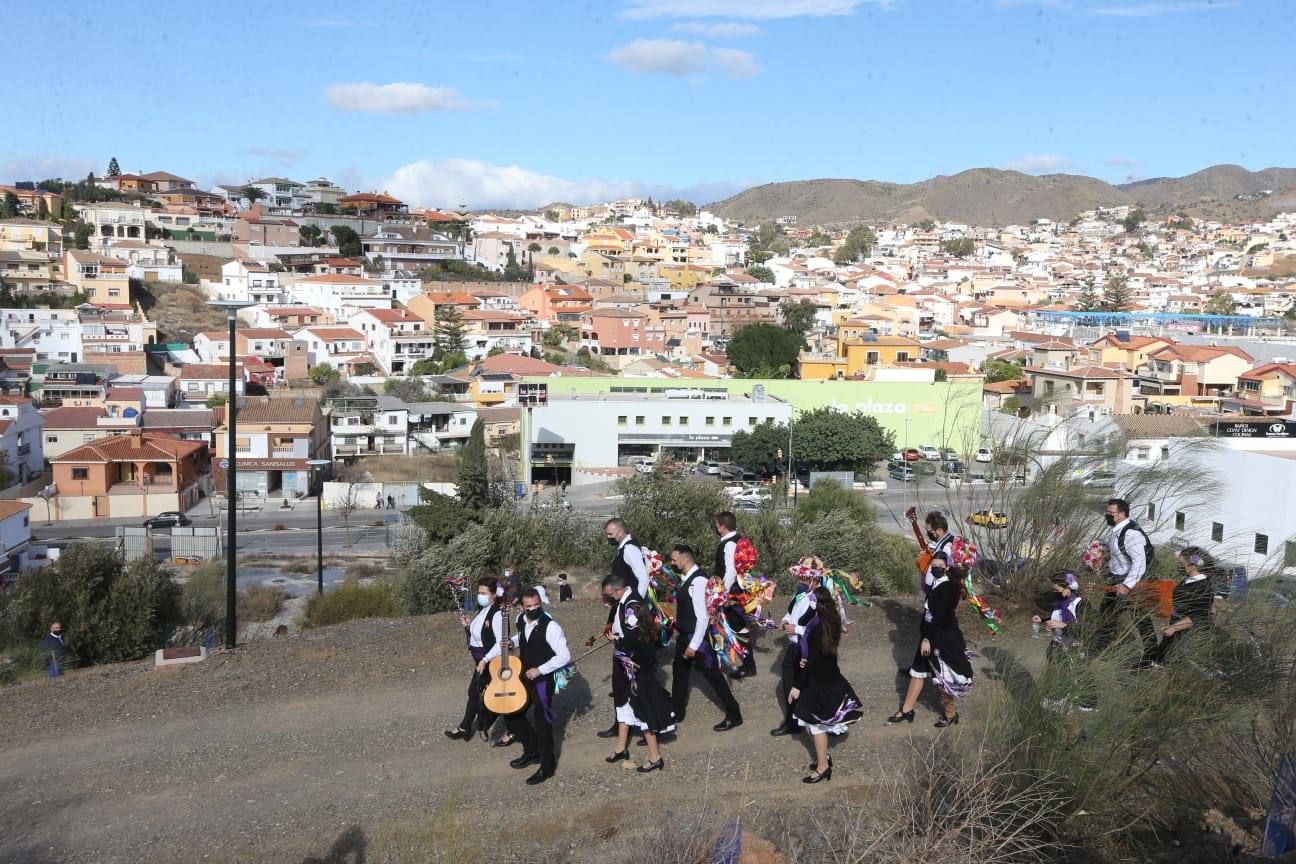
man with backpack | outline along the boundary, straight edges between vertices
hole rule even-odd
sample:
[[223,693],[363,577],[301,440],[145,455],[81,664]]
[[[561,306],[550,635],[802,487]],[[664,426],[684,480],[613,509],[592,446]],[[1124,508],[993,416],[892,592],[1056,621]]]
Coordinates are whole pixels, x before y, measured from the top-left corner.
[[1139,666],[1145,665],[1150,652],[1157,646],[1156,633],[1147,610],[1133,607],[1129,602],[1130,595],[1145,577],[1154,559],[1154,548],[1146,532],[1129,516],[1129,503],[1123,499],[1113,497],[1106,504],[1106,522],[1111,529],[1107,542],[1106,565],[1112,589],[1105,597],[1099,608],[1098,622],[1091,643],[1091,649],[1096,652],[1105,649],[1115,637],[1121,610],[1128,608],[1133,611],[1143,648]]

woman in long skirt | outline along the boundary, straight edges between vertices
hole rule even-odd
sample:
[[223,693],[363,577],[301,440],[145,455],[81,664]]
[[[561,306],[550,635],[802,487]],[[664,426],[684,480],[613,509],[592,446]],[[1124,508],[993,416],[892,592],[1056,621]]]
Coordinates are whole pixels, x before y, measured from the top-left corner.
[[822,586],[815,588],[816,613],[807,625],[801,640],[801,660],[796,687],[789,692],[788,699],[793,708],[793,717],[810,735],[814,746],[816,761],[803,783],[815,783],[832,779],[832,759],[827,753],[827,735],[845,734],[849,724],[859,719],[861,704],[853,689],[841,673],[838,660],[838,650],[843,627],[840,612],[830,592]]
[[914,722],[914,710],[925,681],[930,679],[939,689],[943,708],[942,717],[934,724],[939,729],[958,723],[959,717],[954,701],[969,692],[973,682],[973,672],[963,635],[958,624],[956,613],[962,590],[957,580],[957,571],[938,557],[932,561],[934,581],[926,600],[920,628],[920,645],[909,672],[911,678],[904,701],[897,712],[887,719],[887,723]]
[[605,578],[603,585],[605,596],[616,604],[609,639],[613,640],[616,660],[614,665],[613,692],[618,732],[618,749],[604,761],[611,763],[629,759],[628,742],[631,727],[642,731],[648,750],[649,762],[636,769],[642,773],[664,770],[664,761],[658,745],[658,735],[674,731],[675,725],[669,696],[656,677],[656,658],[661,629],[652,612],[633,593],[624,577],[613,575]]

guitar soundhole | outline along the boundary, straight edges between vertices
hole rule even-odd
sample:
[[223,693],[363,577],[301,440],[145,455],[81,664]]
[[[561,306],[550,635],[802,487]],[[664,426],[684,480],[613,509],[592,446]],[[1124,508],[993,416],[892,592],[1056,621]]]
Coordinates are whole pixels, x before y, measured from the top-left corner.
[[511,669],[506,669],[500,671],[500,679],[504,681],[511,679],[513,673],[512,673]]

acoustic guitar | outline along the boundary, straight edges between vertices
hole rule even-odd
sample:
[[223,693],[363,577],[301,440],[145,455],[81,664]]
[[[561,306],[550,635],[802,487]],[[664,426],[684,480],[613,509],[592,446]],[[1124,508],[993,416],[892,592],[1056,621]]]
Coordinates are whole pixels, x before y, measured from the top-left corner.
[[483,690],[482,698],[485,708],[499,715],[508,715],[522,711],[526,707],[528,699],[523,673],[521,657],[513,653],[512,640],[512,607],[502,607],[499,614],[504,616],[503,635],[500,654],[488,662],[489,679]]
[[930,548],[926,538],[918,523],[916,507],[909,507],[905,513],[910,522],[912,530],[921,550],[915,562],[919,576],[918,584],[924,593],[926,592],[925,578],[935,554]]

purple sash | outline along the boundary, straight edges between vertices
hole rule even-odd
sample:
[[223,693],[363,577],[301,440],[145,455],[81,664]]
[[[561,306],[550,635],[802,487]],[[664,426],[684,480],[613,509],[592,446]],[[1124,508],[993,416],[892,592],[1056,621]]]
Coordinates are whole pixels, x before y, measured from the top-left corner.
[[551,706],[550,682],[547,676],[543,676],[535,681],[534,688],[546,722],[550,725],[554,725],[554,717]]
[[802,634],[798,638],[800,654],[804,658],[809,657],[809,637],[812,629],[818,626],[820,620],[817,612],[804,627]]
[[477,647],[469,646],[470,653],[475,663],[480,663],[487,653],[487,649],[483,647]]

